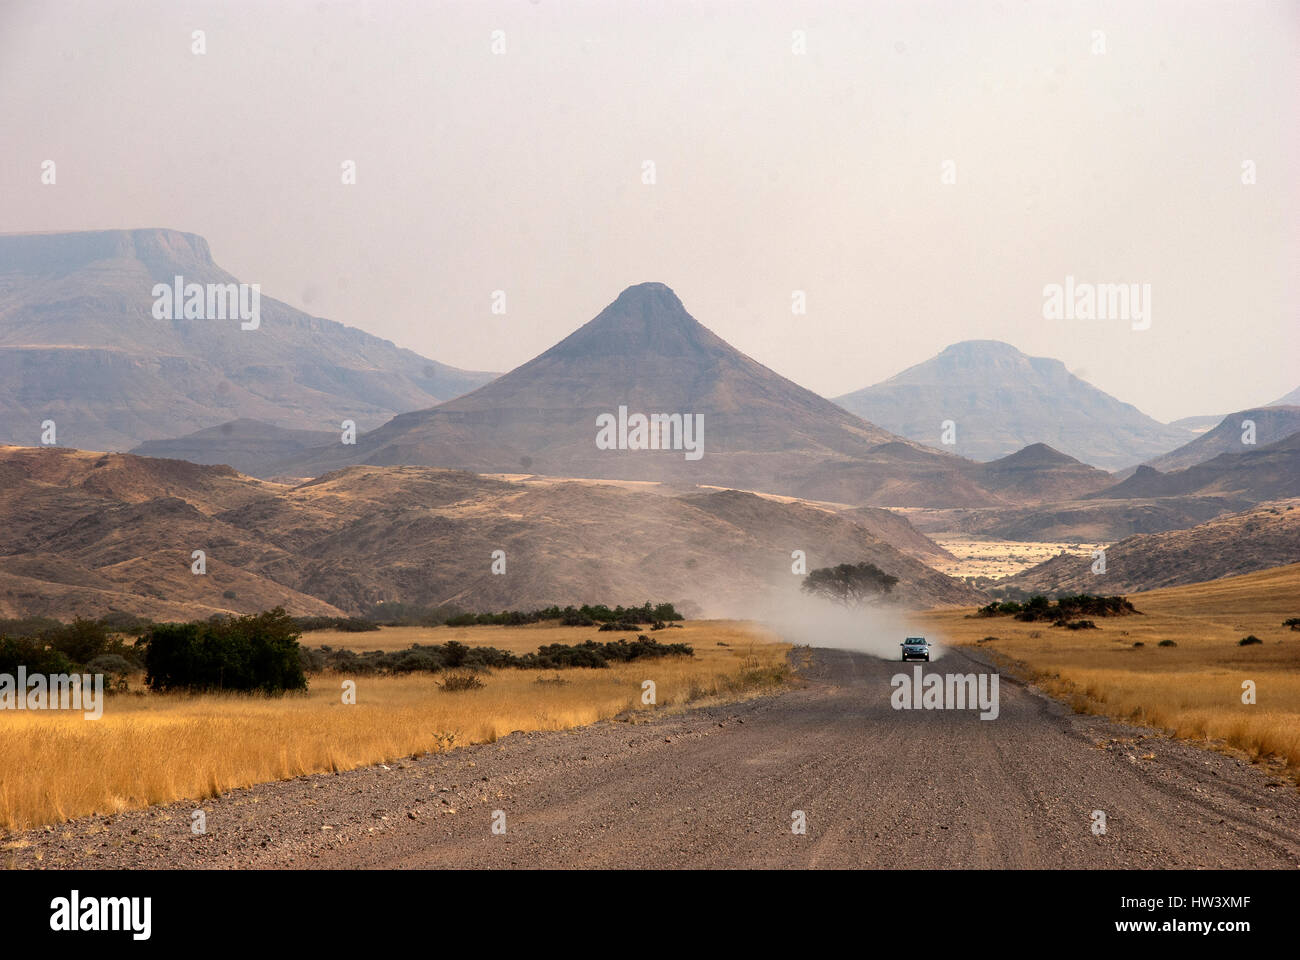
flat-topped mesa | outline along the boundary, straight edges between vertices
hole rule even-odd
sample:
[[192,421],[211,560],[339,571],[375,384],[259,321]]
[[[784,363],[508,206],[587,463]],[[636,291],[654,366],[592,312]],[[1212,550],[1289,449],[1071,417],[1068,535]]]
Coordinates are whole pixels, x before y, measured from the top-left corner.
[[68,273],[90,264],[106,261],[136,260],[144,264],[152,275],[160,278],[200,268],[206,272],[218,270],[212,259],[207,241],[198,235],[165,228],[136,229],[51,233],[0,234],[0,273],[23,271],[41,274],[59,274]]

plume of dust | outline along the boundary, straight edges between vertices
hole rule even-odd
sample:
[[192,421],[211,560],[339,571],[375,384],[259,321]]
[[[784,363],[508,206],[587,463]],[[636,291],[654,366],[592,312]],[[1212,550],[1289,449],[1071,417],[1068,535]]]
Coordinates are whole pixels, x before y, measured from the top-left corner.
[[760,621],[789,643],[816,647],[851,650],[894,661],[901,660],[901,643],[907,637],[926,637],[931,646],[931,661],[939,659],[945,652],[932,632],[927,633],[915,612],[893,604],[846,606],[804,592],[795,585],[785,589],[773,590],[741,604],[725,604],[724,609],[715,609],[709,615]]

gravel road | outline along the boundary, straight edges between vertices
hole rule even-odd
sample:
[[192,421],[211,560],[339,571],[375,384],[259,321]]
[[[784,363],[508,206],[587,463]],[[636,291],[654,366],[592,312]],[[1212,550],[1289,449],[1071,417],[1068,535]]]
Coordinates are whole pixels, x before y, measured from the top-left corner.
[[[423,758],[257,786],[205,802],[207,834],[191,832],[191,804],[175,804],[113,816],[91,818],[10,838],[3,855],[17,867],[247,868],[757,867],[986,868],[1294,868],[1300,865],[1300,797],[1293,783],[1241,760],[1094,717],[1078,716],[1026,686],[1001,677],[999,718],[981,721],[976,710],[893,710],[890,677],[914,667],[845,651],[817,650],[795,686],[777,695],[638,722],[610,721],[571,731],[513,734],[496,742]],[[975,650],[957,649],[924,668],[925,673],[993,672]],[[1092,814],[1104,810],[1107,832],[1094,834]],[[792,831],[795,811],[804,811],[806,833]]]

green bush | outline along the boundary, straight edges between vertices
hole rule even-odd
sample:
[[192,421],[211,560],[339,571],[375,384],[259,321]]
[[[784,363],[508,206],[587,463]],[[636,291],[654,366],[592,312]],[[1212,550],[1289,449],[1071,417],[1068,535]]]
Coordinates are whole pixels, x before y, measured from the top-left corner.
[[63,652],[48,646],[42,641],[28,637],[14,637],[0,636],[0,673],[16,675],[19,666],[23,666],[29,674],[37,673],[54,674],[75,672],[75,666]]
[[100,655],[109,652],[109,633],[102,621],[82,619],[78,617],[73,622],[47,632],[44,637],[53,647],[66,655],[72,662],[83,664]]
[[1054,601],[1043,595],[1036,595],[1021,603],[1010,601],[994,601],[979,609],[976,616],[987,617],[1013,615],[1016,620],[1030,622],[1050,620],[1064,622],[1085,617],[1121,616],[1139,613],[1127,598],[1120,596],[1101,596],[1080,594],[1063,596]]
[[275,694],[306,689],[307,683],[299,653],[299,633],[292,620],[281,607],[261,614],[203,622],[156,624],[140,642],[145,650],[146,683],[151,690],[158,692],[173,690],[202,691],[227,690]]
[[590,626],[600,623],[640,624],[684,619],[671,603],[652,604],[648,601],[640,607],[624,607],[620,605],[612,608],[602,604],[577,608],[571,605],[562,609],[555,605],[530,611],[513,610],[474,613],[454,611],[449,608],[409,608],[396,603],[373,607],[365,616],[374,622],[390,625],[427,625],[443,624],[455,627],[465,627],[483,625],[522,625],[558,619],[565,626]]
[[579,626],[583,627],[594,626],[596,621],[572,607],[568,607],[563,612],[560,619],[563,626]]
[[517,668],[528,669],[607,668],[610,662],[626,662],[670,656],[693,656],[693,648],[688,644],[662,644],[641,633],[634,642],[623,639],[608,643],[589,641],[577,645],[555,644],[541,646],[537,652],[518,655],[492,647],[469,646],[453,640],[441,645],[414,645],[406,650],[390,652],[374,651],[359,654],[345,649],[300,650],[298,655],[301,668],[312,671],[327,670],[357,674],[428,672]]
[[1239,640],[1239,646],[1245,646],[1249,645],[1262,644],[1263,641],[1259,638],[1253,635],[1249,635]]

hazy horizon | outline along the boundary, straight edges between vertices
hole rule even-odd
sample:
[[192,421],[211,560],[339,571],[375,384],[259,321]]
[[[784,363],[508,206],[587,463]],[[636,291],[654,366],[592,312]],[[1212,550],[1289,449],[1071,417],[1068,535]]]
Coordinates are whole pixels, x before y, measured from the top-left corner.
[[[1060,359],[1076,375],[1161,421],[1229,412],[1269,402],[1297,388],[1297,136],[1286,90],[1297,90],[1300,8],[1288,3],[1145,3],[1102,12],[1090,4],[813,4],[791,12],[779,4],[354,3],[0,3],[0,114],[9,148],[0,158],[0,232],[166,227],[205,236],[218,263],[268,295],[464,369],[507,371],[555,344],[636,282],[665,282],[699,321],[758,362],[829,398],[880,382],[962,340],[1002,340],[1030,355]],[[1151,329],[1135,330],[1127,320],[1045,320],[1043,287],[1078,282],[1151,284]],[[341,163],[356,161],[356,184],[341,184]],[[792,314],[792,292],[806,292],[807,315]],[[43,161],[57,162],[56,184],[41,183]],[[490,312],[494,290],[506,291],[506,314]],[[205,30],[206,53],[192,53],[192,31]],[[643,162],[655,162],[656,183],[643,183]],[[1241,182],[1248,161],[1258,182]]]

